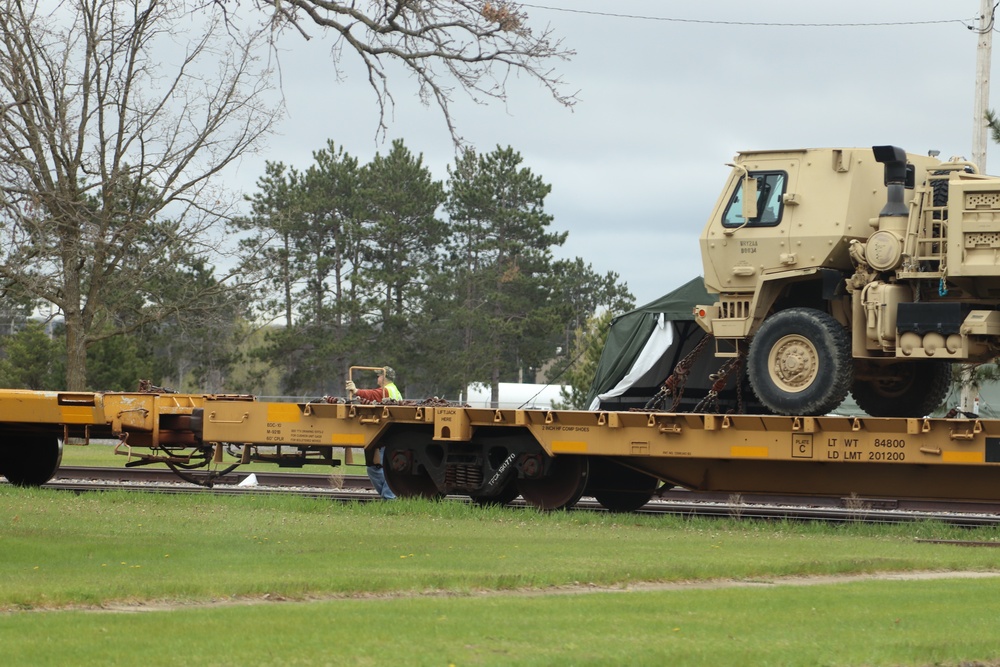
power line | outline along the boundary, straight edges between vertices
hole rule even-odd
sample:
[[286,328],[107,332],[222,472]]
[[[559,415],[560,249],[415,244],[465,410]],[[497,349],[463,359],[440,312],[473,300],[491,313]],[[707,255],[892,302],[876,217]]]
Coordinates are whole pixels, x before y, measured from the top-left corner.
[[970,19],[951,19],[916,21],[907,21],[856,23],[797,23],[732,21],[705,19],[689,19],[628,14],[555,7],[518,2],[521,7],[570,13],[607,17],[651,21],[716,25],[759,27],[792,27],[805,28],[820,27],[824,28],[859,27],[882,27],[905,26],[959,23],[968,28],[973,29],[968,22],[974,22],[978,17]]

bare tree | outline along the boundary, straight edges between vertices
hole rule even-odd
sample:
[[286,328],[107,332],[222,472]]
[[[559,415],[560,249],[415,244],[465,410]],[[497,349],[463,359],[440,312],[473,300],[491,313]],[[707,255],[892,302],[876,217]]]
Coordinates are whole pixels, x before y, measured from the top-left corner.
[[242,32],[231,20],[193,15],[183,0],[67,0],[42,7],[27,0],[0,0],[0,283],[55,305],[66,319],[67,389],[86,389],[86,348],[97,340],[195,309],[212,310],[224,286],[222,281],[186,279],[203,271],[214,226],[236,201],[227,199],[217,180],[225,166],[262,143],[278,116],[277,108],[264,105],[270,72],[256,60],[268,32]]
[[[289,28],[307,38],[315,27],[333,32],[337,36],[333,51],[335,67],[346,50],[361,57],[379,105],[380,133],[386,131],[386,114],[393,104],[387,65],[392,62],[400,63],[418,81],[420,97],[425,104],[433,103],[439,106],[455,143],[462,143],[450,109],[454,92],[463,92],[478,103],[506,100],[508,78],[522,75],[541,84],[559,104],[570,107],[576,102],[575,94],[565,93],[566,84],[550,64],[554,61],[565,60],[576,54],[565,48],[549,27],[536,31],[530,27],[527,14],[518,3],[505,0],[370,0],[333,1],[328,0],[255,0],[255,5],[268,10],[268,20],[276,35]],[[226,11],[240,0],[212,0]]]

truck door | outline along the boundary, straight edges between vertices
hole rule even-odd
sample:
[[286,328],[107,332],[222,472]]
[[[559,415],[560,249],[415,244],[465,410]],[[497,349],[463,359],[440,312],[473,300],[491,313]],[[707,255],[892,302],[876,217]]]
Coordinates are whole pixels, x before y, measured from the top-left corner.
[[784,160],[772,162],[755,160],[753,165],[747,165],[747,174],[756,184],[756,216],[747,218],[743,204],[745,177],[738,177],[729,197],[717,211],[717,219],[712,223],[707,239],[706,257],[710,258],[719,284],[714,286],[723,291],[752,291],[764,271],[783,268],[788,262],[792,211],[795,207],[787,205],[785,195],[789,193],[797,170],[797,160]]

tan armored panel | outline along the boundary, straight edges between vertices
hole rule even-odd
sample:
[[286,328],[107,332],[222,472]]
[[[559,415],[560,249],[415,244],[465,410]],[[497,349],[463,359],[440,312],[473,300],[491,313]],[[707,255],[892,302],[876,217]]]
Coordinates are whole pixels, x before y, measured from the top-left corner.
[[976,288],[980,296],[1000,297],[1000,180],[958,173],[954,175],[950,183],[947,264],[948,275],[952,277],[968,276],[977,278]]
[[[882,165],[876,162],[869,147],[746,152],[736,156],[733,170],[704,230],[701,239],[706,287],[717,292],[754,292],[764,275],[794,269],[821,267],[851,270],[848,248],[852,239],[865,240],[875,231],[879,213],[887,198]],[[749,221],[738,216],[739,208],[733,205],[740,199],[744,177],[747,172],[761,180],[771,175],[783,191],[758,193],[758,201],[761,205],[757,218]],[[907,159],[916,166],[918,174],[938,162],[935,158],[908,154]],[[885,238],[879,249],[889,262],[900,252]],[[907,202],[913,197],[913,190],[907,189],[904,197]]]

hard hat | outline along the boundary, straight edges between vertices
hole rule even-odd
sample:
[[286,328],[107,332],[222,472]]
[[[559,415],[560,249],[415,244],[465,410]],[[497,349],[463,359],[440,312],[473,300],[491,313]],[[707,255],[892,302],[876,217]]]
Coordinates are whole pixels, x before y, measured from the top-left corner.
[[387,366],[383,370],[379,370],[376,375],[385,375],[387,380],[394,381],[396,376],[395,372],[392,368]]

